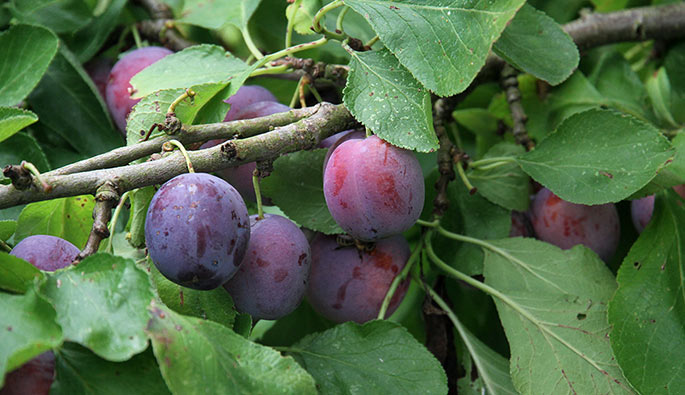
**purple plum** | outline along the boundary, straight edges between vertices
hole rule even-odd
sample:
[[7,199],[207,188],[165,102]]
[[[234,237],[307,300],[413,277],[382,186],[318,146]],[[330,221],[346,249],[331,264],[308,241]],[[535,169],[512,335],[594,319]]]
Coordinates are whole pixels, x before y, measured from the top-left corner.
[[18,368],[8,373],[5,377],[5,382],[2,388],[0,388],[0,395],[48,395],[54,380],[55,372],[55,358],[52,351],[47,351],[30,360]]
[[40,270],[49,271],[54,271],[69,266],[74,260],[80,252],[78,248],[68,241],[55,236],[45,235],[34,235],[25,238],[18,243],[12,250],[10,254],[27,261]]

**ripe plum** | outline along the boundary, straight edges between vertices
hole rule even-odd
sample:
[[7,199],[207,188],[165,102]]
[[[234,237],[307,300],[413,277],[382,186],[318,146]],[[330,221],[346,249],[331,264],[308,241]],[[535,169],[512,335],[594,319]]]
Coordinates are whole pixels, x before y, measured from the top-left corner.
[[351,139],[340,144],[332,153],[326,166],[324,174],[324,194],[329,211],[335,220],[350,236],[363,241],[374,241],[392,235],[398,234],[410,228],[418,218],[423,207],[425,192],[421,168],[418,161],[412,152],[395,147],[374,135],[362,140]]
[[37,268],[46,271],[54,271],[70,265],[80,252],[78,248],[71,243],[58,237],[47,235],[35,235],[24,238],[11,250],[10,254],[29,262]]
[[237,271],[244,256],[249,241],[250,229],[246,206],[237,191],[225,181],[217,177],[204,173],[187,173],[175,177],[163,184],[153,197],[147,212],[145,227],[146,244],[151,258],[161,273],[170,280],[180,285],[195,289],[206,290],[216,288],[230,279]]
[[310,246],[303,232],[290,220],[281,216],[267,214],[260,220],[256,215],[250,216],[251,233],[247,251],[239,270],[224,286],[231,295],[238,310],[249,314],[256,319],[278,319],[292,312],[301,302],[305,292],[309,276],[311,257]]
[[30,360],[18,368],[8,373],[5,378],[4,386],[0,390],[0,395],[48,395],[54,379],[55,371],[55,359],[52,351],[47,351]]
[[362,131],[356,130],[348,130],[346,131],[340,132],[321,141],[319,145],[320,147],[329,148],[329,149],[324,159],[323,166],[324,173],[325,172],[326,166],[332,154],[337,147],[346,141],[353,139],[363,139],[366,137],[366,133]]
[[[409,245],[402,236],[398,235],[378,241],[370,252],[360,251],[354,246],[342,247],[337,244],[336,237],[319,234],[311,241],[312,264],[307,294],[308,301],[317,312],[329,319],[336,322],[354,321],[362,323],[376,318],[391,283],[406,264],[410,254]],[[400,284],[392,298],[387,313],[391,315],[405,296],[410,281],[406,279]]]
[[224,120],[226,122],[241,119],[248,119],[246,118],[238,118],[237,115],[241,111],[255,103],[262,102],[277,102],[276,97],[269,91],[265,88],[257,85],[242,85],[234,95],[225,100],[226,103],[230,104],[230,108]]
[[85,64],[84,67],[86,71],[91,78],[98,91],[101,95],[103,99],[106,97],[106,88],[111,70],[113,65],[111,60],[107,58],[97,58]]
[[571,203],[563,200],[554,194],[548,188],[544,188],[537,193],[531,208],[531,220],[538,239],[551,243],[563,249],[568,249],[578,244],[582,244],[594,251],[606,262],[612,257],[617,248],[620,235],[620,227],[618,213],[614,204],[607,204],[590,206]]
[[130,80],[133,76],[147,67],[173,52],[166,48],[152,46],[150,47],[145,47],[134,50],[127,54],[116,63],[110,72],[107,84],[105,97],[107,105],[115,123],[120,130],[125,133],[126,129],[126,119],[133,106],[141,99],[131,99],[131,89]]
[[[642,232],[650,221],[653,213],[655,196],[651,195],[643,198],[631,201],[631,215],[634,226],[638,233]],[[675,186],[673,188],[679,195],[685,199],[685,184],[681,185]]]
[[513,211],[511,213],[511,227],[509,237],[533,237],[532,226],[530,222],[529,216],[527,212]]

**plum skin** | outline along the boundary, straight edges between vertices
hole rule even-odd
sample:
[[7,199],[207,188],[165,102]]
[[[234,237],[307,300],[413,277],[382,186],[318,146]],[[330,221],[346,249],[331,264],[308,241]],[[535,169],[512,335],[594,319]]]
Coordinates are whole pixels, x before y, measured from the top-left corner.
[[147,212],[145,227],[145,238],[150,257],[160,272],[168,279],[182,286],[202,290],[214,289],[226,282],[236,273],[245,253],[249,240],[250,228],[247,210],[244,202],[236,190],[224,180],[206,173],[187,173],[175,177],[163,184],[153,197]]
[[80,252],[78,248],[71,243],[58,237],[47,235],[32,235],[21,240],[12,250],[9,254],[28,261],[37,268],[44,271],[54,271],[69,266],[74,260]]
[[112,118],[119,129],[124,133],[126,132],[126,121],[127,117],[134,105],[140,101],[140,99],[131,99],[131,91],[130,79],[135,75],[142,70],[173,52],[166,48],[150,46],[137,49],[128,53],[115,64],[110,72],[105,92],[105,99]]
[[224,101],[230,105],[230,109],[225,117],[224,122],[242,119],[237,117],[239,112],[243,111],[246,108],[257,102],[277,102],[276,97],[269,91],[261,86],[255,85],[242,85],[235,94]]
[[[318,313],[331,320],[339,323],[349,321],[361,323],[377,318],[383,301],[392,282],[406,264],[410,255],[409,245],[400,234],[377,242],[371,252],[360,251],[354,246],[342,247],[337,244],[336,237],[319,234],[311,241],[312,261],[309,283],[307,290],[307,300]],[[409,284],[409,278],[401,282],[391,300],[387,312],[388,317],[394,312],[406,294]]]
[[418,161],[412,152],[395,147],[374,135],[363,140],[351,139],[340,144],[332,153],[326,166],[324,174],[324,194],[328,208],[333,218],[350,236],[363,241],[374,241],[406,231],[416,222],[423,208],[425,193],[423,175]]
[[617,248],[620,236],[620,226],[618,213],[615,205],[611,203],[607,204],[590,206],[571,203],[563,200],[546,188],[542,188],[535,197],[531,210],[531,220],[535,233],[540,240],[550,243],[564,249],[568,249],[578,244],[582,244],[597,253],[605,262],[611,259]]
[[[643,198],[631,201],[631,216],[634,226],[638,233],[642,233],[650,221],[653,213],[655,197],[654,194]],[[685,200],[685,184],[673,186],[673,190]]]
[[250,314],[253,318],[272,320],[280,318],[294,311],[300,304],[304,296],[308,281],[311,259],[310,246],[303,232],[290,220],[281,216],[267,214],[260,220],[257,215],[250,216],[251,233],[247,251],[238,272],[224,286],[232,297],[238,311]]
[[7,373],[3,387],[0,390],[0,395],[27,395],[25,394],[38,395],[49,394],[54,379],[55,371],[55,358],[52,351],[47,351],[32,359],[13,371]]

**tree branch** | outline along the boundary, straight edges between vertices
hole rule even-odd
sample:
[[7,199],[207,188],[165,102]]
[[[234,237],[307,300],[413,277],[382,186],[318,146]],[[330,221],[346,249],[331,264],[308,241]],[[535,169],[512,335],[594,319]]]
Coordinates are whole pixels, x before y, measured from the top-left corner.
[[[215,147],[189,152],[190,158],[197,172],[211,172],[250,162],[271,159],[285,153],[314,148],[323,139],[335,133],[355,127],[357,122],[343,105],[334,105],[322,102],[312,116],[269,132],[244,139],[228,141]],[[139,164],[60,175],[46,173],[41,177],[51,188],[49,193],[34,187],[24,190],[20,190],[11,185],[0,186],[0,208],[4,208],[37,201],[86,194],[93,194],[107,182],[112,182],[119,194],[145,186],[163,183],[177,175],[187,172],[186,162],[181,152],[174,152],[160,159]],[[225,128],[223,124],[197,125],[196,127]]]
[[531,150],[534,146],[533,142],[528,136],[525,125],[527,118],[526,114],[521,102],[521,93],[519,89],[517,76],[519,72],[508,64],[503,67],[501,83],[502,87],[505,91],[507,103],[508,103],[512,117],[513,125],[512,132],[517,143],[523,145],[527,151]]
[[184,126],[182,132],[176,135],[164,135],[151,140],[113,150],[45,173],[52,176],[70,174],[78,172],[122,166],[136,160],[160,151],[163,144],[170,140],[175,139],[186,145],[217,139],[243,138],[266,132],[273,128],[287,125],[313,115],[319,110],[319,106],[313,106],[258,118],[210,124]]
[[111,235],[107,226],[111,218],[112,213],[112,209],[118,200],[120,196],[114,183],[108,181],[99,187],[95,195],[95,206],[93,212],[93,217],[94,221],[90,235],[84,248],[75,259],[76,262],[79,262],[88,256],[93,254],[98,251],[101,241]]

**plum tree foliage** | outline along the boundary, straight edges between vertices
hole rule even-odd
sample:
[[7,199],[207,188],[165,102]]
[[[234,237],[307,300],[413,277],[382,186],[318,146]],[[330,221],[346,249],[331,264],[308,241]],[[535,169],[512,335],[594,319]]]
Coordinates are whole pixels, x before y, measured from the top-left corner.
[[160,393],[445,393],[530,394],[680,393],[685,386],[684,359],[685,181],[685,3],[673,1],[404,0],[184,0],[30,2],[15,0],[0,5],[0,268],[0,394]]

